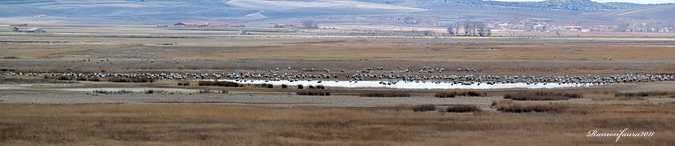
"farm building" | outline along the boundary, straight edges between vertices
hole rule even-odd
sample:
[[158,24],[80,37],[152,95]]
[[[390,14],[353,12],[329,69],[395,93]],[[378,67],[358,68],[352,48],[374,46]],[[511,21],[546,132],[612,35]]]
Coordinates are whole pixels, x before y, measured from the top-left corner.
[[189,26],[197,26],[201,27],[203,26],[207,26],[210,24],[207,22],[179,22],[173,25],[176,26],[182,26],[180,27]]
[[41,28],[32,28],[27,30],[24,32],[31,33],[47,33],[47,31],[46,31]]

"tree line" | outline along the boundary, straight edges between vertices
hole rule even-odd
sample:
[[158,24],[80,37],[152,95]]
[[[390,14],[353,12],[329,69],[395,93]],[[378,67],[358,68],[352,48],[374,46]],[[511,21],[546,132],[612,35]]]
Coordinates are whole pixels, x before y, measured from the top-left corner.
[[491,35],[491,28],[487,27],[486,23],[485,22],[475,21],[466,20],[466,21],[459,23],[455,23],[455,28],[451,27],[453,26],[447,28],[447,31],[449,35],[460,35],[459,30],[461,24],[463,27],[464,32],[464,36],[477,36],[486,37]]

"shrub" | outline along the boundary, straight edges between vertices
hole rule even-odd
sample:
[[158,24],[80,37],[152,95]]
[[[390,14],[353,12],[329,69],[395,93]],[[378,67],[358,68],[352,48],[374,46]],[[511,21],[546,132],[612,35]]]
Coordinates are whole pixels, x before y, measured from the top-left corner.
[[287,89],[288,87],[288,86],[284,84],[280,85],[282,86],[282,89]]
[[420,105],[413,107],[413,111],[416,112],[422,112],[431,111],[435,111],[436,109],[435,105],[428,104],[426,105]]
[[446,112],[455,112],[459,113],[468,112],[476,112],[481,110],[475,105],[454,105],[449,107],[446,110]]
[[301,85],[297,85],[298,90],[299,89],[303,89],[303,86]]

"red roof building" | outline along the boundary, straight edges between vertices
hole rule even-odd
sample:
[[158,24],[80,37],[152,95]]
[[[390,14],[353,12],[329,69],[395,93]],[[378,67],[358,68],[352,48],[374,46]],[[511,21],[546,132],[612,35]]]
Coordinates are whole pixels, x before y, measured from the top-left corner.
[[206,26],[210,24],[207,22],[179,22],[173,25],[177,25],[192,26]]
[[213,23],[215,24],[211,24],[210,26],[215,27],[225,27],[229,25],[230,24],[224,23]]

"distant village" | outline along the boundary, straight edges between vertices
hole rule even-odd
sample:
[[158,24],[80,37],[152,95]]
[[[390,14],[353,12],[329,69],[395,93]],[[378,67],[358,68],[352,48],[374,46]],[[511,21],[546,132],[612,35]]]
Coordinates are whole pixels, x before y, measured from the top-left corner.
[[[622,18],[617,18],[615,23],[601,24],[584,24],[572,21],[555,20],[539,18],[532,18],[518,17],[495,19],[468,19],[461,16],[457,16],[452,18],[438,17],[430,17],[417,16],[407,17],[385,16],[358,16],[354,17],[314,17],[310,19],[319,21],[309,27],[305,26],[307,22],[301,22],[302,25],[269,23],[269,28],[319,28],[315,25],[323,20],[334,21],[373,21],[394,22],[402,25],[428,27],[452,28],[456,30],[465,28],[466,22],[479,22],[484,23],[487,28],[492,31],[510,31],[541,32],[648,32],[671,33],[675,32],[673,29],[675,22],[660,20],[646,20]],[[184,21],[173,24],[173,27],[246,27],[242,24],[215,23],[203,22],[188,22]],[[36,33],[46,33],[47,31],[40,28],[21,29],[18,27],[28,27],[27,23],[9,25],[13,32]],[[168,25],[157,25],[157,27],[168,27]]]
[[674,32],[675,22],[663,20],[646,20],[622,18],[618,18],[615,23],[601,24],[583,24],[578,22],[537,18],[514,17],[510,18],[492,19],[487,20],[483,19],[478,20],[465,18],[462,16],[458,16],[451,18],[432,16],[425,17],[421,16],[398,17],[392,16],[358,16],[356,17],[313,17],[317,20],[351,20],[374,21],[392,21],[400,24],[413,25],[417,25],[427,27],[443,27],[462,28],[465,21],[481,21],[486,23],[489,28],[495,31],[528,31],[551,32],[651,32],[672,33]]

